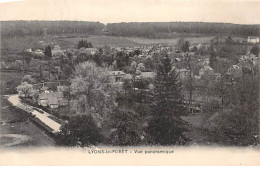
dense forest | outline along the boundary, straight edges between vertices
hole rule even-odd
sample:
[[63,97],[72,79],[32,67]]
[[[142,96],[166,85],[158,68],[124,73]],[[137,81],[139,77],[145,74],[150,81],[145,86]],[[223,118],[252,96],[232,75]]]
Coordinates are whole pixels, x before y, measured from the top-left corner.
[[215,34],[227,35],[231,34],[241,36],[259,36],[259,25],[242,25],[226,23],[216,23],[194,22],[149,22],[143,23],[133,22],[131,23],[112,23],[108,24],[106,28],[110,35],[117,36],[136,36],[152,38],[164,38],[177,36],[174,34],[181,33],[188,34],[192,33],[203,34],[210,34],[217,35]]
[[258,36],[260,31],[259,25],[242,25],[226,23],[216,23],[194,22],[142,22],[120,23],[108,23],[106,28],[104,24],[98,22],[76,21],[1,21],[1,36],[5,38],[12,37],[19,37],[31,35],[37,36],[41,36],[45,34],[54,35],[80,34],[95,35],[100,35],[103,33],[114,36],[131,36],[135,37],[158,38],[171,38],[177,36],[188,34],[199,34],[224,35],[251,36]]
[[5,38],[11,37],[15,37],[20,36],[18,37],[34,35],[35,36],[40,36],[44,35],[44,33],[51,35],[55,35],[76,34],[92,34],[97,35],[101,33],[104,26],[104,24],[98,22],[76,21],[1,21],[1,36]]

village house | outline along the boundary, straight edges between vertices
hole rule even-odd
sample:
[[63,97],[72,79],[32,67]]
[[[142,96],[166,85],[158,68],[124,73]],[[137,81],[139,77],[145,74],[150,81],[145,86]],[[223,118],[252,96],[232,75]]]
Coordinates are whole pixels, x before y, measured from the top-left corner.
[[256,56],[252,54],[247,54],[249,55],[241,55],[239,59],[239,61],[240,63],[245,62],[252,62],[252,63],[255,67],[257,63],[257,57]]
[[155,77],[156,73],[154,72],[141,72],[140,75],[136,76],[136,79],[139,80],[143,79],[148,80],[153,79]]
[[253,43],[254,44],[259,43],[259,37],[257,36],[249,36],[247,40],[248,43]]
[[87,48],[83,47],[79,49],[79,52],[82,54],[86,54],[95,55],[98,51],[98,49],[96,48]]
[[176,57],[175,59],[174,57],[174,61],[173,59],[174,63],[176,63],[181,62],[181,58]]
[[252,73],[254,70],[255,65],[253,64],[254,63],[249,60],[245,60],[247,61],[243,61],[239,63],[238,62],[238,67],[239,65],[242,69],[242,72],[245,73]]
[[94,55],[98,52],[97,48],[86,48],[86,52],[89,54]]
[[37,49],[31,52],[37,56],[42,56],[40,57],[44,56],[44,53],[42,49]]
[[48,98],[47,105],[52,109],[57,109],[59,106],[58,97],[57,99],[56,94],[52,93],[50,94],[48,94]]
[[190,71],[189,70],[185,68],[180,68],[182,69],[177,69],[178,74],[179,72],[179,77],[181,81],[186,80],[188,77],[190,73]]
[[203,66],[199,71],[199,76],[202,76],[206,74],[211,75],[215,74],[214,73],[214,70],[209,66]]
[[242,68],[238,65],[231,65],[228,69],[227,74],[229,74],[234,77],[241,77],[243,72],[242,73]]
[[53,49],[52,50],[52,55],[54,59],[59,59],[61,55],[64,55],[65,50],[61,50],[61,48],[57,45],[53,47],[55,48]]
[[42,93],[38,95],[37,101],[38,105],[40,105],[46,107],[47,107],[48,103],[48,94],[46,93]]
[[126,73],[125,73],[122,71],[111,71],[107,72],[109,73],[111,83],[118,82],[123,82],[124,76],[125,78]]
[[38,105],[40,105],[44,107],[50,106],[49,107],[54,109],[60,107],[58,106],[63,106],[68,104],[68,100],[64,98],[64,96],[62,92],[44,92],[40,94],[39,93],[37,100]]

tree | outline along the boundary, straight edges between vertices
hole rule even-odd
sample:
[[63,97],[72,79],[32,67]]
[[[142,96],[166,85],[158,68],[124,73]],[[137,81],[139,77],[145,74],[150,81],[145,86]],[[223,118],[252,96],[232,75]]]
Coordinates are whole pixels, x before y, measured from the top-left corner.
[[137,114],[135,112],[131,111],[119,110],[117,109],[112,115],[111,117],[112,127],[116,129],[110,136],[110,139],[113,145],[128,146],[134,146],[140,144],[142,140],[142,127],[140,124],[139,118]]
[[45,49],[44,53],[46,58],[47,58],[49,67],[49,81],[51,78],[51,65],[50,61],[52,57],[51,46],[50,47],[49,45],[45,47]]
[[233,41],[231,36],[228,36],[226,40],[226,44],[231,44]]
[[199,49],[195,46],[193,46],[191,50],[191,52],[197,52],[198,50]]
[[182,51],[185,52],[189,52],[190,42],[189,41],[185,41],[181,48]]
[[79,41],[78,44],[78,49],[82,48],[83,47],[88,48],[92,48],[93,47],[91,42],[88,43],[87,40],[83,40],[83,39]]
[[73,72],[73,68],[71,66],[67,65],[66,65],[64,66],[63,67],[63,71],[62,72],[63,76],[62,77],[63,79],[67,79],[71,76]]
[[75,67],[75,71],[71,80],[71,93],[72,97],[76,100],[76,106],[75,106],[77,113],[82,114],[86,114],[91,115],[94,119],[98,126],[102,126],[103,122],[110,115],[113,110],[115,106],[115,100],[116,92],[111,85],[109,78],[108,70],[107,68],[99,67],[93,62],[85,62],[81,63]]
[[226,97],[226,102],[225,107],[221,110],[217,120],[220,131],[233,138],[239,139],[239,143],[235,144],[246,145],[255,145],[258,143],[259,135],[259,130],[258,126],[259,122],[257,118],[259,114],[259,93],[254,91],[259,91],[259,78],[256,76],[248,75],[244,75],[243,77],[234,81],[226,91],[228,97]]
[[143,72],[145,71],[145,67],[143,63],[139,63],[137,66],[137,70],[139,70]]
[[213,68],[214,69],[215,69],[217,62],[216,54],[215,53],[213,44],[213,40],[211,40],[210,53],[209,66]]
[[41,82],[43,79],[42,65],[40,65],[39,68],[39,78]]
[[141,51],[139,49],[135,49],[137,50],[134,50],[134,54],[137,56],[141,54]]
[[84,147],[87,146],[96,145],[101,142],[102,142],[103,138],[104,137],[100,134],[100,130],[95,123],[92,116],[86,115],[78,115],[71,118],[68,123],[63,126],[57,136],[57,140],[56,144],[58,145],[65,146],[80,146]]
[[45,51],[44,52],[45,56],[48,60],[52,58],[51,45],[50,47],[49,45],[45,47]]
[[258,56],[259,52],[259,47],[255,46],[254,46],[250,49],[250,53],[254,54],[254,55]]
[[179,38],[177,44],[178,49],[181,50],[182,50],[183,44],[185,43],[185,39],[183,38]]
[[193,92],[195,88],[194,82],[194,78],[193,75],[197,65],[196,62],[198,61],[192,57],[189,53],[186,53],[184,56],[183,62],[185,66],[188,70],[189,73],[187,78],[185,79],[184,83],[185,87],[189,92],[189,103],[192,104]]
[[91,42],[89,42],[88,45],[89,48],[93,48],[93,46]]
[[130,69],[131,73],[135,74],[134,73],[136,72],[137,68],[137,63],[134,61],[133,61],[130,66]]
[[183,121],[179,118],[185,111],[184,107],[180,103],[181,99],[182,99],[180,91],[180,84],[178,81],[178,75],[176,69],[172,69],[172,64],[170,59],[167,55],[161,59],[161,63],[157,66],[157,74],[155,78],[154,86],[155,86],[153,94],[153,103],[151,108],[152,112],[152,117],[147,128],[147,130],[152,139],[154,143],[163,145],[178,144],[179,141],[185,139],[183,132],[185,131],[183,127]]
[[17,90],[20,95],[24,95],[25,97],[29,97],[31,92],[32,92],[33,88],[33,85],[28,83],[29,82],[22,82],[18,87],[17,85]]
[[29,82],[27,83],[31,84],[35,82],[35,79],[32,78],[31,75],[25,75],[22,80],[22,82]]
[[21,53],[21,54],[23,61],[23,73],[25,69],[24,68],[24,62],[28,63],[27,64],[27,68],[30,68],[29,64],[30,64],[32,58],[28,53],[24,52]]
[[117,61],[115,59],[112,64],[113,70],[117,70]]
[[83,39],[79,41],[78,44],[78,49],[79,49],[84,46],[84,42]]

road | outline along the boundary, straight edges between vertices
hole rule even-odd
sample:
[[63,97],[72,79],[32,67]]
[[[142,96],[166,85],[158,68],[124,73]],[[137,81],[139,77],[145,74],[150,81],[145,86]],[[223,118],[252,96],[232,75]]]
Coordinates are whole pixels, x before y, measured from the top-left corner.
[[14,105],[14,106],[24,110],[25,111],[31,113],[42,122],[53,130],[53,133],[55,133],[59,132],[61,126],[62,125],[58,123],[50,118],[48,117],[52,116],[46,112],[42,110],[43,113],[38,112],[38,111],[33,109],[33,107],[26,104],[22,103],[19,97],[18,98],[18,94],[14,94],[16,95],[10,95],[8,99],[8,101]]
[[21,147],[28,147],[35,146],[39,147],[44,146],[54,146],[55,144],[55,140],[53,140],[48,134],[47,135],[45,130],[43,130],[37,126],[34,122],[30,120],[29,115],[29,114],[23,111],[18,110],[20,109],[15,109],[14,106],[10,106],[10,105],[9,101],[1,96],[0,99],[0,106],[1,104],[0,113],[0,149],[2,148]]

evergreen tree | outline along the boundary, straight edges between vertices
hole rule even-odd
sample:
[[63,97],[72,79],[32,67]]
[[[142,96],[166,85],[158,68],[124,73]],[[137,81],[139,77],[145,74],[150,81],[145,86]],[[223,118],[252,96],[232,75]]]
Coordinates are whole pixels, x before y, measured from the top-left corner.
[[258,56],[259,52],[259,47],[258,46],[254,46],[250,49],[250,53],[255,55]]
[[217,60],[213,45],[213,41],[211,41],[210,52],[209,66],[213,68],[214,70],[217,63]]
[[44,53],[46,57],[46,58],[50,59],[52,56],[51,47],[50,46],[46,46],[45,49]]
[[78,44],[78,49],[79,49],[84,46],[83,43],[83,39],[79,41]]
[[39,71],[39,78],[41,82],[43,79],[43,77],[42,68],[40,64]]
[[89,42],[88,45],[89,48],[93,48],[93,46],[91,42]]
[[184,52],[189,52],[190,42],[189,41],[185,41],[183,45],[182,46],[181,50]]
[[49,82],[51,79],[51,62],[50,61],[52,57],[51,47],[49,45],[45,47],[45,51],[44,52],[45,56],[49,61],[48,60],[49,74]]
[[154,87],[155,85],[153,96],[154,100],[151,106],[152,112],[152,117],[147,128],[147,130],[151,137],[154,143],[164,145],[169,145],[178,144],[183,141],[185,142],[186,138],[182,135],[185,130],[183,126],[184,124],[180,117],[180,116],[185,110],[181,103],[181,87],[178,81],[178,75],[175,69],[172,69],[173,66],[169,57],[166,55],[161,61],[157,68],[157,74],[155,78]]
[[89,42],[87,40],[83,40],[83,39],[79,41],[78,44],[78,49],[82,48],[83,47],[88,48],[92,48],[93,46],[91,42],[87,43]]

